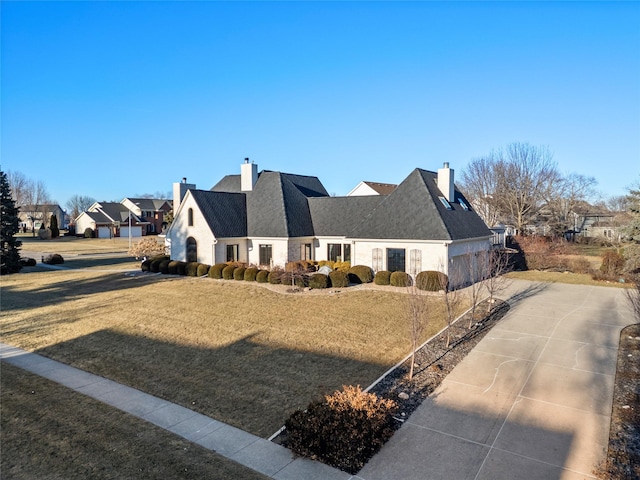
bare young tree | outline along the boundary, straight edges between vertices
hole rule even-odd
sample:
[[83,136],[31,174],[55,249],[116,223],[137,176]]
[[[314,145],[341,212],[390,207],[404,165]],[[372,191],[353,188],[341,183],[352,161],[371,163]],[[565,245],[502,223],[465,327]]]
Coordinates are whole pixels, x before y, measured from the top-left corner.
[[31,189],[33,182],[20,172],[16,171],[7,171],[7,180],[17,207],[19,207],[28,204],[27,198],[27,191]]
[[471,314],[468,327],[470,329],[475,321],[477,307],[480,301],[480,295],[483,289],[483,283],[485,270],[483,267],[486,260],[482,259],[489,253],[485,251],[477,252],[468,251],[465,255],[462,256],[462,263],[465,273],[470,284],[467,291],[471,305]]
[[503,275],[509,272],[509,263],[507,253],[499,250],[491,250],[484,258],[484,284],[489,296],[487,312],[490,313],[497,294],[507,288],[512,282]]
[[409,375],[409,381],[413,380],[415,360],[416,351],[420,345],[420,341],[425,328],[429,320],[429,308],[427,295],[416,287],[414,281],[411,285],[407,287],[406,308],[409,330],[409,336],[411,344],[411,351]]
[[[451,327],[455,319],[458,308],[463,299],[462,291],[458,288],[463,277],[463,273],[459,264],[456,264],[448,269],[449,273],[448,278],[443,275],[441,278],[443,283],[446,282],[446,284],[441,285],[442,289],[442,297],[445,308],[445,312],[447,324],[447,337],[446,348],[450,347],[451,335]],[[440,271],[444,271],[444,269],[441,265]]]

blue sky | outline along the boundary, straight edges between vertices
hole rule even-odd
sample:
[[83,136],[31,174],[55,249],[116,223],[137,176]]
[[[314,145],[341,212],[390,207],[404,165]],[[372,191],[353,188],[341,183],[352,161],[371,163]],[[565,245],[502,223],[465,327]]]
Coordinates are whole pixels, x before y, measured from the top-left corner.
[[417,167],[434,170],[449,161],[458,177],[470,160],[515,141],[548,146],[562,173],[574,172],[595,177],[604,196],[624,194],[640,174],[640,2],[152,2],[31,2],[1,1],[1,169],[16,170],[47,185],[50,195],[63,206],[74,193],[114,201],[144,193],[167,192],[183,177],[207,190],[224,175],[238,173],[244,157],[250,157],[260,168],[318,176],[331,194],[344,195],[361,180],[398,183]]

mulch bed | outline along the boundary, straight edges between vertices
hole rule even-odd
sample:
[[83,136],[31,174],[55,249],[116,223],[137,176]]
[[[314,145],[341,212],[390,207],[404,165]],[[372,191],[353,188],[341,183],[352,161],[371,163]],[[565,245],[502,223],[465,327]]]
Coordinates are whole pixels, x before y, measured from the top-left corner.
[[[410,359],[393,370],[369,390],[381,397],[395,400],[399,404],[398,419],[398,429],[403,420],[411,415],[419,406],[440,384],[443,380],[455,367],[478,343],[498,321],[506,315],[510,308],[508,303],[497,300],[489,314],[473,323],[469,330],[471,312],[468,312],[450,327],[450,344],[447,348],[447,333],[446,329],[436,336],[416,352],[414,363],[414,375],[412,381],[408,379]],[[480,317],[482,312],[487,312],[489,304],[486,300],[476,307],[476,318]]]

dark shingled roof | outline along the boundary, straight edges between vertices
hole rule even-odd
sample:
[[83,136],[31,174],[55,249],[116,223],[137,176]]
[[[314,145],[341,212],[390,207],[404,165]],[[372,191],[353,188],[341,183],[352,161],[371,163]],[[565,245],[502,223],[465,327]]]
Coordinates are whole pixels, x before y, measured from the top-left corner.
[[386,197],[378,195],[371,196],[335,197],[310,198],[308,203],[312,217],[315,234],[319,236],[343,236],[352,230],[354,226],[361,222],[363,217],[374,209]]
[[398,185],[376,182],[364,181],[365,184],[381,195],[387,195],[391,193]]
[[139,208],[144,211],[159,211],[167,202],[171,206],[173,201],[165,199],[143,198],[126,198],[130,201],[135,204]]
[[456,201],[451,203],[451,210],[447,209],[438,198],[442,195],[437,186],[437,173],[416,169],[388,195],[357,196],[351,197],[329,197],[321,182],[315,177],[268,171],[261,171],[252,191],[240,192],[240,175],[230,175],[225,177],[209,191],[191,190],[194,197],[215,235],[219,237],[293,237],[316,236],[344,236],[354,238],[426,240],[454,240],[492,236],[491,232],[475,212],[463,208],[458,199],[470,204],[456,188]]
[[244,194],[236,193],[215,192],[200,190],[190,190],[191,194],[206,220],[212,232],[218,237],[247,237],[247,219],[245,198]]
[[[128,222],[129,210],[125,206],[120,203],[112,202],[99,202],[99,209],[115,221]],[[132,212],[132,217],[135,217],[136,220],[140,220],[135,216]]]
[[346,235],[354,238],[407,239],[440,240],[455,240],[491,236],[489,229],[475,212],[463,208],[458,201],[460,197],[467,205],[471,205],[457,188],[455,189],[456,201],[451,203],[452,210],[448,210],[439,199],[442,194],[438,188],[436,173],[419,169],[415,169],[406,179],[371,212]]

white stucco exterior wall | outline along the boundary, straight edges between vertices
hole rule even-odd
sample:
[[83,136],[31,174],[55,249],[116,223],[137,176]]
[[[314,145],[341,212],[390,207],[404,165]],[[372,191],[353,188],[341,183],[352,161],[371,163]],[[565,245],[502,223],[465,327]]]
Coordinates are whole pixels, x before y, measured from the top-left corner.
[[[167,236],[170,244],[170,257],[174,260],[186,261],[187,254],[186,250],[187,238],[192,237],[197,240],[197,261],[203,263],[213,265],[215,263],[217,241],[189,192],[188,191],[172,223],[167,232]],[[193,208],[193,226],[188,226],[188,209]]]

